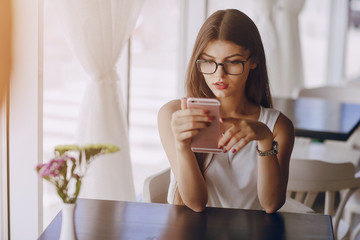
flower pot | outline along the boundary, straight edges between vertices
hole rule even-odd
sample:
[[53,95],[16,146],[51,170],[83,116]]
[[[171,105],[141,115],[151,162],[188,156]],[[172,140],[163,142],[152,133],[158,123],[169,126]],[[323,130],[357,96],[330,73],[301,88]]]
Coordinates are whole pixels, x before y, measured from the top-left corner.
[[76,240],[76,233],[75,228],[74,215],[75,211],[76,203],[63,203],[62,206],[62,220],[61,231],[59,240]]

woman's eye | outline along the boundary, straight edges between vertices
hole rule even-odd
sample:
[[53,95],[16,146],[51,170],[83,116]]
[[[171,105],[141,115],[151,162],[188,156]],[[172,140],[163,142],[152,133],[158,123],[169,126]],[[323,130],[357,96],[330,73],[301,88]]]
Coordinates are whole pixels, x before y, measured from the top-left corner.
[[241,64],[242,61],[238,60],[234,61],[229,61],[228,63],[235,65],[240,64]]

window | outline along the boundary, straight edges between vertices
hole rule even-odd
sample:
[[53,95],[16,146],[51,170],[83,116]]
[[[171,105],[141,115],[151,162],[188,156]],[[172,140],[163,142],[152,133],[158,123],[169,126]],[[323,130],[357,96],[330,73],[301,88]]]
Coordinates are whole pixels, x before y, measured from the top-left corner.
[[350,0],[349,17],[349,25],[347,39],[346,59],[345,79],[354,83],[360,85],[360,65],[358,59],[360,55],[360,48],[358,43],[360,42],[360,0]]
[[130,119],[129,123],[130,131],[130,146],[134,177],[136,194],[140,197],[144,180],[147,176],[163,169],[169,164],[160,142],[157,129],[157,113],[161,106],[167,102],[177,97],[177,82],[179,33],[180,29],[179,22],[179,0],[164,1],[160,0],[150,0],[145,2],[136,27],[131,39],[131,65],[130,98]]
[[[129,119],[130,149],[136,194],[140,201],[144,179],[149,175],[168,166],[157,132],[157,112],[164,103],[176,97],[177,91],[177,71],[179,27],[179,0],[164,1],[158,0],[146,0],[144,4],[138,21],[131,38],[130,47],[123,50],[118,69],[124,92],[123,96],[127,95],[127,62],[130,58],[129,105]],[[44,161],[48,161],[53,155],[53,149],[55,145],[75,142],[78,115],[83,95],[85,83],[89,80],[86,74],[71,52],[61,32],[55,8],[51,1],[45,0],[44,5],[44,129]],[[60,200],[55,191],[53,186],[44,181],[44,226],[45,228],[61,209]]]
[[330,7],[329,1],[323,0],[307,0],[305,3],[299,17],[299,23],[301,42],[303,63],[304,79],[305,87],[314,87],[326,84],[327,59],[328,55],[327,53],[328,47],[328,31]]
[[[62,34],[61,28],[54,5],[50,1],[44,0],[44,31],[43,35],[44,49],[44,70],[43,99],[43,158],[45,163],[53,157],[53,147],[60,144],[69,144],[74,143],[78,117],[83,90],[85,81],[87,80],[87,76],[80,65],[73,56]],[[43,227],[45,228],[61,209],[60,200],[55,190],[54,186],[43,180],[43,206],[44,222]]]

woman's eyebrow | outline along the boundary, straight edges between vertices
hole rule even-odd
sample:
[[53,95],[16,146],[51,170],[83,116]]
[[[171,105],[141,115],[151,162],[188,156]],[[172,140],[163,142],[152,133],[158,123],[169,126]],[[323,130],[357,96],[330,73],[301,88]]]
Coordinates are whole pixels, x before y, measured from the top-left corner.
[[[237,53],[229,56],[227,56],[223,59],[226,59],[231,58],[237,56],[244,57],[246,57],[242,54]],[[203,56],[204,55],[211,58],[215,58],[215,57],[210,55],[206,53],[203,53],[199,56]]]
[[215,58],[214,57],[206,53],[201,53],[200,56],[204,56],[204,55],[211,58]]

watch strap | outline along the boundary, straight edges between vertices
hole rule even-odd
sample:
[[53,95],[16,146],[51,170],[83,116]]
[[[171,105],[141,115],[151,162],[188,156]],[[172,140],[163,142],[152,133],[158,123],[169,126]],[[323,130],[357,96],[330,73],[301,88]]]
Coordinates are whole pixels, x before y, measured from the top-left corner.
[[256,150],[257,150],[259,156],[267,156],[274,155],[278,154],[279,150],[278,149],[278,145],[277,141],[273,141],[272,149],[271,149],[267,151],[263,151],[259,150],[258,146],[256,146]]

